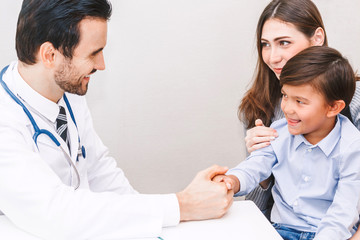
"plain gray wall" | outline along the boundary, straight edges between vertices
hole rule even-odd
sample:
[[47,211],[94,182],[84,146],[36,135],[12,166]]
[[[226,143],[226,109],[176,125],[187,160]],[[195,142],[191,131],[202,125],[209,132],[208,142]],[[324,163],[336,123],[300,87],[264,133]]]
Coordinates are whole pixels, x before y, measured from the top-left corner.
[[[252,77],[256,61],[255,30],[258,18],[262,11],[269,1],[263,0],[183,0],[179,1],[159,0],[113,0],[113,15],[109,23],[108,44],[105,50],[106,70],[95,74],[91,81],[87,97],[97,131],[135,188],[144,193],[162,193],[179,191],[189,183],[197,172],[215,163],[232,167],[245,158],[243,128],[237,118],[237,107]],[[350,61],[355,69],[360,69],[360,17],[358,13],[360,6],[360,0],[316,0],[315,2],[322,14],[329,40],[329,45],[341,51]],[[2,35],[0,39],[0,62],[3,67],[15,58],[14,41],[17,17],[21,4],[21,0],[7,1],[2,0],[0,28]]]

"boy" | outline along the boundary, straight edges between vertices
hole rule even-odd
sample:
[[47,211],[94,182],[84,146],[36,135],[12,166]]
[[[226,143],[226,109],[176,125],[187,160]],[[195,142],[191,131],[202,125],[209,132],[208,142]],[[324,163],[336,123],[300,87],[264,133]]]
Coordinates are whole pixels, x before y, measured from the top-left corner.
[[271,214],[271,220],[279,233],[284,239],[337,239],[347,239],[351,236],[350,229],[358,219],[357,205],[360,194],[360,133],[347,118],[339,114],[350,102],[355,90],[355,75],[349,63],[336,50],[326,47],[310,47],[289,60],[283,69],[280,78],[283,96],[281,106],[286,118],[273,123],[271,127],[278,131],[279,137],[267,147],[253,152],[247,159],[236,167],[228,171],[226,176],[216,176],[214,181],[223,181],[235,191],[235,196],[244,195],[248,193],[272,173],[276,180],[272,192],[275,202]]

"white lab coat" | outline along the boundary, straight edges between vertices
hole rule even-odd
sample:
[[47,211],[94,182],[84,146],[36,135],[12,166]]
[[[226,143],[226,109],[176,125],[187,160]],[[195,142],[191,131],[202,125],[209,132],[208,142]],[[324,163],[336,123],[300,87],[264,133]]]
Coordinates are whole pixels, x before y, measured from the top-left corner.
[[[84,97],[67,94],[78,127],[77,131],[66,107],[72,153],[77,153],[78,146],[78,131],[82,145],[86,147],[86,159],[81,158],[76,163],[76,154],[72,154],[71,158],[80,175],[80,187],[76,191],[77,177],[66,158],[69,153],[68,147],[55,130],[55,122],[58,112],[58,105],[46,99],[33,90],[20,76],[17,69],[17,62],[13,62],[9,67],[3,78],[11,90],[25,101],[40,129],[46,129],[54,134],[62,146],[58,147],[45,135],[41,135],[38,139],[38,149],[32,138],[34,131],[30,122],[21,107],[12,100],[2,87],[0,87],[0,209],[15,225],[24,230],[45,239],[118,239],[134,237],[153,237],[158,236],[163,226],[171,226],[179,223],[179,207],[175,194],[157,195],[145,195],[139,194],[132,188],[121,169],[117,168],[115,160],[108,156],[108,151],[94,131],[90,114]],[[62,98],[58,104],[65,106]]]

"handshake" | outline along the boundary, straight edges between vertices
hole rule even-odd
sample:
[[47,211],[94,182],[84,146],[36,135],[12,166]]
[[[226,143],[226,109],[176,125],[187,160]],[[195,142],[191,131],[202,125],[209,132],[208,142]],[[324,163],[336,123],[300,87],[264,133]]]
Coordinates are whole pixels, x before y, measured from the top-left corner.
[[178,199],[180,210],[180,221],[186,221],[199,220],[215,218],[220,218],[225,214],[232,204],[234,192],[238,192],[240,188],[240,184],[237,178],[233,175],[227,176],[225,174],[229,168],[215,165],[214,166],[199,172],[188,186],[182,191],[177,193],[176,195]]
[[229,191],[231,190],[235,193],[237,193],[240,189],[240,183],[238,179],[238,178],[233,175],[228,175],[221,174],[214,176],[212,179],[212,181],[219,183],[225,183],[226,186]]

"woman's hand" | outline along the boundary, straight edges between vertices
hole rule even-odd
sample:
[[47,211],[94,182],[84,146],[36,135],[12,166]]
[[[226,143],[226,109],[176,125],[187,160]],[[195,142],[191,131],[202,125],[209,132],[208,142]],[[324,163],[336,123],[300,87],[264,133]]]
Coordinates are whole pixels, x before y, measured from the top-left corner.
[[270,145],[270,141],[274,140],[278,135],[277,131],[274,129],[267,127],[264,126],[262,121],[258,118],[255,122],[255,127],[252,128],[247,131],[245,139],[247,151],[250,153],[253,151],[267,146]]

